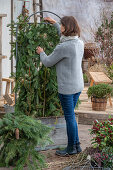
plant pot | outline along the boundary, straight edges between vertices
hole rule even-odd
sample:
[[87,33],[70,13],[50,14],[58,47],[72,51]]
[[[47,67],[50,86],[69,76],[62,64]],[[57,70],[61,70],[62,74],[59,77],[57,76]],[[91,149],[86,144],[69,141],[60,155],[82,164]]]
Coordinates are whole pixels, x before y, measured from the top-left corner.
[[83,59],[82,62],[82,68],[84,73],[88,71],[89,66],[89,62],[88,59]]
[[90,58],[93,56],[94,56],[98,55],[99,51],[99,49],[97,45],[95,44],[97,43],[86,43],[84,49],[84,57],[85,59]]
[[99,111],[105,111],[106,109],[107,102],[107,98],[101,98],[91,97],[92,106],[92,110]]
[[15,111],[15,107],[14,106],[4,105],[5,111],[5,113],[14,113]]

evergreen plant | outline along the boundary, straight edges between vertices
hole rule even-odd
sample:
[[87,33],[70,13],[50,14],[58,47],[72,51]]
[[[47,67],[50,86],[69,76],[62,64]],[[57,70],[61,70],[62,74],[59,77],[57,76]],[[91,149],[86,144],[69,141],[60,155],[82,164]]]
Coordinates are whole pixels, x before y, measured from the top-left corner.
[[18,112],[17,112],[13,114],[12,113],[6,114],[3,119],[0,120],[0,146],[1,144],[0,151],[0,162],[1,166],[7,166],[5,167],[13,166],[15,170],[23,170],[26,165],[30,170],[41,170],[46,165],[44,160],[44,156],[35,150],[36,145],[37,146],[42,146],[42,147],[50,143],[50,138],[49,140],[48,133],[50,132],[50,128],[44,125],[40,122],[29,116],[24,115],[24,113]]
[[[39,56],[36,52],[36,48],[37,46],[41,46],[43,48],[47,55],[48,55],[53,52],[53,50],[58,43],[59,41],[59,36],[57,35],[57,31],[53,26],[53,25],[42,23],[38,24],[34,23],[35,24],[29,24],[26,22],[27,18],[20,15],[18,18],[19,22],[18,23],[19,25],[17,41],[18,43],[18,62],[17,66],[16,83],[15,89],[18,94],[17,106],[17,110],[22,110],[24,111],[26,115],[48,116],[58,116],[62,113],[60,104],[57,93],[57,87],[56,74],[55,67],[49,68],[45,67],[40,61],[40,57]],[[16,41],[12,44],[13,48],[14,56],[16,55]],[[12,24],[13,31],[13,35],[16,36],[16,30],[14,24]]]

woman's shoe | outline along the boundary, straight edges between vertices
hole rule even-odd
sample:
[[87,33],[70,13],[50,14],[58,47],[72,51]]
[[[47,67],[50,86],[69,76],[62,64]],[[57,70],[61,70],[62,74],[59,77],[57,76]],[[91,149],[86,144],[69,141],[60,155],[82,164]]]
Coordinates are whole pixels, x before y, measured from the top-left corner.
[[56,151],[56,155],[63,156],[71,155],[76,154],[77,154],[76,145],[72,145],[74,146],[68,146],[63,150],[58,150]]
[[80,146],[80,143],[77,143],[76,146],[77,153],[83,152],[82,151],[82,150]]
[[57,150],[55,154],[59,156],[67,156],[68,155],[67,148],[63,149],[65,150]]

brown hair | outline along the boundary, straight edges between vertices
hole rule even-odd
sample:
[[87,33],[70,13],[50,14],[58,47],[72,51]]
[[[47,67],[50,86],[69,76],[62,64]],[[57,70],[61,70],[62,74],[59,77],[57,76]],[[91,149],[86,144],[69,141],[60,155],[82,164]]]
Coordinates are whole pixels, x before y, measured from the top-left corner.
[[78,35],[80,38],[80,29],[76,19],[72,16],[63,16],[65,17],[61,18],[61,23],[65,28],[65,30],[62,34],[66,36],[74,36]]

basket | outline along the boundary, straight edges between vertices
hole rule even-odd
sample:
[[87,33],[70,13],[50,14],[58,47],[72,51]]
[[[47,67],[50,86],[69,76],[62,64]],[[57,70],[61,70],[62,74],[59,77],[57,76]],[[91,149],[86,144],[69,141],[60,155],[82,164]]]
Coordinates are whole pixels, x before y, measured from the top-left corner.
[[89,60],[87,59],[83,59],[82,62],[82,67],[83,73],[87,72],[89,68]]
[[92,110],[99,111],[105,111],[106,109],[107,102],[107,98],[101,98],[91,97],[92,106]]
[[84,58],[86,59],[91,58],[91,57],[96,55],[97,53],[98,55],[99,50],[95,43],[86,43],[84,49]]

